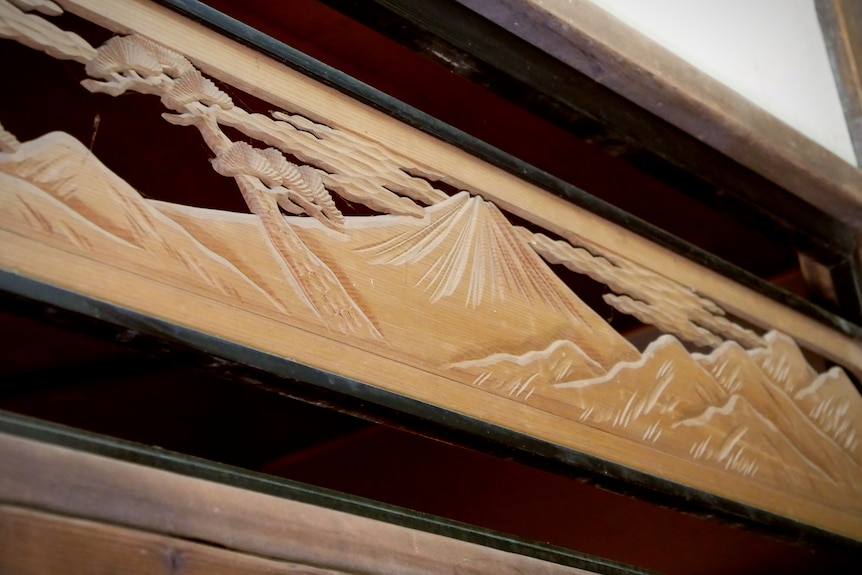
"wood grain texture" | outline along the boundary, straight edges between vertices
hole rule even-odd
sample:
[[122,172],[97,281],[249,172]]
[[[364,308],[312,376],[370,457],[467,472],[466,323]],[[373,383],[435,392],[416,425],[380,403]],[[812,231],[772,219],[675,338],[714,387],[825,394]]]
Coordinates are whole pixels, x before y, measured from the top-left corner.
[[504,0],[490,4],[479,0],[457,0],[567,64],[712,146],[858,231],[862,226],[862,172],[654,42],[586,0]]
[[[406,294],[413,295],[412,306],[429,305],[428,295],[421,290],[392,289],[392,280],[382,282],[380,274],[376,275],[382,299],[375,315],[380,319],[389,312],[386,334],[402,344],[411,337],[417,342],[400,354],[396,349],[384,349],[390,360],[384,362],[380,347],[356,339],[346,348],[343,338],[333,339],[327,330],[312,330],[314,317],[302,316],[302,308],[294,308],[293,316],[276,315],[266,300],[251,301],[257,290],[248,290],[244,306],[237,306],[238,285],[248,285],[248,280],[205,286],[216,276],[213,270],[187,266],[187,256],[177,258],[177,272],[169,270],[170,259],[159,256],[159,279],[145,279],[139,266],[135,272],[128,268],[129,256],[136,253],[146,259],[153,257],[145,252],[124,250],[125,270],[89,256],[75,255],[73,240],[89,246],[105,238],[102,230],[87,230],[79,226],[71,236],[60,236],[53,246],[26,238],[16,232],[3,232],[5,266],[54,283],[60,283],[108,301],[118,301],[142,311],[278,355],[286,354],[297,361],[353,377],[425,401],[466,412],[485,420],[634,466],[656,474],[769,509],[810,518],[814,524],[852,533],[857,520],[844,504],[840,510],[808,504],[784,491],[753,481],[747,488],[704,466],[687,466],[669,452],[666,458],[651,449],[636,453],[631,442],[619,435],[609,436],[593,426],[585,426],[565,410],[562,419],[545,406],[538,410],[502,394],[498,398],[466,379],[467,387],[458,384],[438,354],[454,359],[475,344],[475,332],[465,328],[476,317],[471,313],[453,325],[451,315],[428,316],[424,321],[425,329],[418,332],[400,308],[387,305],[393,293],[404,303]],[[606,327],[601,338],[588,335],[583,344],[595,357],[604,358],[604,368],[611,371],[621,352],[636,363],[638,353]],[[64,229],[63,209],[29,224]],[[445,346],[430,348],[423,345],[428,333],[435,329],[441,334],[452,331]],[[523,327],[525,312],[512,315],[510,325]],[[26,206],[7,206],[9,214],[25,214]],[[447,304],[464,310],[464,300],[448,298]],[[551,337],[556,338],[554,325],[546,320],[539,325],[550,330]],[[523,331],[501,332],[500,337],[523,336]],[[173,272],[178,280],[173,287],[164,282]],[[186,243],[200,253],[202,248],[186,236]],[[558,314],[549,308],[548,318],[559,322]],[[192,269],[204,274],[196,278],[188,273]],[[57,269],[64,269],[62,281],[58,282]],[[207,288],[206,298],[193,294]],[[582,307],[581,314],[588,315],[591,311]],[[428,353],[438,356],[435,362]]]
[[[178,559],[200,557],[203,566],[207,557],[227,560],[220,566],[242,565],[237,555],[213,555],[189,543],[177,543],[177,539],[189,539],[272,560],[315,566],[308,575],[328,572],[365,573],[380,575],[411,575],[449,573],[512,575],[529,572],[538,575],[582,574],[586,571],[315,506],[29,440],[0,433],[0,459],[5,473],[0,474],[0,501],[9,505],[27,507],[157,534],[152,536],[140,535],[145,556],[132,565],[178,562],[171,573],[183,572],[187,562]],[[94,531],[91,544],[114,546]],[[109,534],[138,535],[109,528]],[[10,538],[4,537],[0,545],[10,545]],[[13,519],[0,513],[4,523]],[[172,552],[177,544],[183,553]],[[11,541],[22,535],[16,530]]]
[[85,41],[77,35],[64,31],[47,21],[39,15],[29,14],[16,7],[16,3],[26,10],[32,9],[50,15],[59,15],[62,11],[54,2],[35,2],[0,0],[0,37],[14,39],[32,48],[42,50],[57,58],[74,60],[82,63],[86,63],[95,56],[95,50]]
[[337,575],[346,573],[296,563],[272,560],[177,538],[91,521],[66,517],[14,506],[0,505],[0,572],[9,575],[40,575],[50,573],[90,575],[97,573],[119,573],[157,575],[207,575],[211,574],[262,575]]
[[[161,98],[171,124],[196,128],[215,156],[215,171],[234,180],[251,213],[241,214],[146,200],[68,134],[55,132],[22,144],[5,131],[0,162],[4,267],[205,332],[333,372],[837,532],[862,538],[862,459],[857,441],[862,401],[841,368],[819,374],[808,366],[795,341],[779,329],[760,336],[724,315],[733,305],[673,280],[660,265],[667,254],[652,246],[652,270],[634,262],[629,249],[645,241],[566,204],[571,214],[589,217],[590,228],[567,227],[557,240],[514,227],[500,208],[542,222],[553,199],[508,176],[507,184],[536,201],[528,208],[516,208],[478,183],[450,197],[424,179],[447,167],[449,182],[473,171],[489,177],[505,176],[459,152],[456,164],[435,164],[453,150],[390,121],[378,141],[332,117],[361,117],[372,112],[284,69],[272,78],[288,79],[296,99],[271,117],[247,114],[196,69],[196,58],[137,34],[108,40],[87,63],[86,89],[116,96],[133,90]],[[668,332],[640,353],[560,280],[547,263],[559,263],[609,286],[606,302]],[[335,210],[331,193],[360,199],[371,209],[392,213],[391,206],[413,206],[404,212],[348,217]],[[859,372],[860,347],[827,330],[830,354]],[[141,4],[153,25],[194,27],[174,15]],[[793,312],[756,315],[763,329],[793,323]],[[264,142],[269,148],[229,139],[222,125]],[[333,111],[306,111],[316,96],[332,99]],[[707,355],[690,354],[676,338],[713,348]],[[436,153],[420,159],[407,151],[418,142]],[[345,192],[355,178],[363,192]],[[394,199],[381,202],[378,187]],[[405,147],[390,151],[403,134]]]

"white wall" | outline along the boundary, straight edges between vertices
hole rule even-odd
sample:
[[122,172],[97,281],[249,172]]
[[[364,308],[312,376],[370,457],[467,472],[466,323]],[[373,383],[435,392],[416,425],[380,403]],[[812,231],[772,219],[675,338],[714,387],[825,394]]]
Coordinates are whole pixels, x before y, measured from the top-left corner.
[[594,3],[728,86],[850,163],[856,165],[852,145],[812,0],[590,0]]

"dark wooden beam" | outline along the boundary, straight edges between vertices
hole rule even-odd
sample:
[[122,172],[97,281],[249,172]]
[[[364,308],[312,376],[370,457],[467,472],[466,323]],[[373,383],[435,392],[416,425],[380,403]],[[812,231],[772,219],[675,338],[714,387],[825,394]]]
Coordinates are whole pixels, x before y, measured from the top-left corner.
[[[576,567],[604,575],[647,573],[620,563],[455,522],[319,488],[153,448],[0,412],[0,458],[4,471],[0,489],[0,501],[21,508],[35,508],[85,520],[122,525],[155,534],[159,533],[277,560],[324,566],[329,570],[393,575],[400,572],[435,573],[456,556],[475,561],[476,567],[501,565],[517,563],[522,571],[561,575]],[[24,550],[7,546],[22,532],[11,533],[1,525],[0,557]],[[171,574],[191,566],[180,560],[181,569],[172,564]]]

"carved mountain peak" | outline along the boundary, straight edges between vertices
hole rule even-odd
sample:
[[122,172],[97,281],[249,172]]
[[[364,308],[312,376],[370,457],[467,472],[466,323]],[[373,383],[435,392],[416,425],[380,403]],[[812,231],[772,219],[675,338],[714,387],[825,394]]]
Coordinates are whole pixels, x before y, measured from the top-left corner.
[[748,354],[763,370],[766,375],[777,385],[791,395],[797,390],[807,386],[816,378],[817,374],[811,367],[798,346],[793,339],[777,331],[770,331],[764,336],[767,346],[763,348],[757,348],[749,350]]
[[568,390],[594,394],[601,388],[611,388],[616,396],[632,398],[640,397],[644,406],[639,410],[648,413],[655,409],[670,418],[682,417],[703,411],[708,406],[723,403],[728,396],[709,373],[692,360],[688,352],[675,336],[662,335],[650,344],[638,360],[619,362],[605,374],[591,379],[565,382],[552,386],[561,392]]
[[794,399],[800,400],[810,396],[822,394],[827,394],[831,391],[836,391],[839,386],[843,387],[847,384],[852,385],[852,383],[842,368],[834,365],[833,367],[817,376],[811,384],[804,388],[798,390],[794,395]]
[[[64,132],[51,132],[32,140],[22,143],[15,152],[4,156],[1,169],[31,183],[54,197],[109,233],[131,244],[141,247],[147,241],[158,237],[157,228],[149,212],[140,201],[140,195],[124,181],[102,164],[81,142]],[[104,181],[108,186],[82,186],[83,181]]]
[[544,362],[555,364],[562,362],[584,362],[600,370],[604,371],[602,367],[585,353],[577,344],[568,340],[556,340],[543,350],[535,351],[530,351],[520,355],[505,353],[496,353],[481,359],[469,360],[451,364],[452,367],[470,368],[481,367],[488,367],[502,363],[510,363],[522,366],[526,366],[537,363]]
[[708,354],[692,353],[691,357],[700,365],[710,372],[727,393],[732,394],[736,392],[742,384],[743,378],[743,372],[747,369],[760,369],[753,362],[746,350],[735,341],[727,340]]
[[182,227],[161,212],[97,159],[77,140],[64,132],[53,132],[21,144],[14,153],[0,153],[0,171],[11,176],[16,193],[3,195],[6,219],[42,229],[46,236],[62,243],[65,249],[121,255],[124,261],[185,281],[192,277],[222,297],[235,299],[281,311],[285,308],[283,302],[240,271],[231,262],[201,244]]
[[373,263],[380,265],[410,266],[422,272],[415,286],[428,292],[432,303],[451,296],[463,297],[468,308],[476,308],[484,302],[502,304],[511,299],[537,300],[558,311],[568,313],[578,320],[584,319],[576,306],[571,304],[571,293],[515,232],[503,214],[491,203],[464,191],[426,210],[431,223],[396,235],[384,241],[363,247],[359,251],[371,254]]
[[734,394],[722,406],[711,406],[702,413],[674,424],[673,428],[690,428],[700,433],[692,438],[699,438],[692,442],[690,452],[694,459],[710,460],[725,467],[749,476],[762,475],[772,476],[773,480],[780,477],[804,489],[813,488],[822,489],[836,483],[818,462],[812,460],[804,453],[771,421],[743,396]]
[[511,395],[529,397],[535,388],[553,384],[575,377],[588,377],[605,373],[604,367],[591,358],[576,344],[568,340],[556,340],[543,350],[533,351],[520,355],[504,353],[496,353],[481,359],[463,361],[451,364],[447,367],[474,375],[474,384],[481,385],[486,382]]
[[740,394],[733,394],[721,405],[708,407],[700,414],[674,423],[672,427],[684,426],[689,427],[699,427],[710,423],[720,416],[732,420],[734,425],[738,425],[755,421],[772,431],[779,432],[778,427],[755,408],[750,401]]
[[851,455],[858,465],[862,468],[862,449],[859,449],[861,432],[858,427],[862,424],[862,402],[853,384],[843,369],[836,366],[821,374],[808,386],[797,391],[793,396],[794,400],[811,419],[840,446]]

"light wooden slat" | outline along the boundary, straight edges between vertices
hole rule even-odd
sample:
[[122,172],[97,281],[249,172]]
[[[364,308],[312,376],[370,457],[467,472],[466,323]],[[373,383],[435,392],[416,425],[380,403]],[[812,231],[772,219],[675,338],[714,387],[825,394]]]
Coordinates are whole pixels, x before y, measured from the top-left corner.
[[[125,298],[117,296],[132,291],[148,294],[144,308],[129,307],[232,341],[241,341],[252,348],[363,381],[373,382],[378,387],[435,405],[440,405],[496,425],[627,465],[654,475],[796,519],[824,529],[862,540],[862,521],[852,510],[837,508],[740,478],[733,479],[698,464],[688,464],[677,456],[650,449],[634,449],[631,441],[506,397],[489,393],[479,387],[453,384],[452,380],[434,373],[420,365],[386,359],[358,347],[346,346],[336,339],[314,334],[306,330],[235,307],[228,306],[132,273],[119,270],[96,260],[77,256],[0,230],[0,243],[6,247],[2,260],[5,266],[37,279],[51,278],[56,283],[54,269],[65,269],[65,278],[60,284],[110,302],[125,303]],[[39,251],[40,259],[31,258],[35,249]]]

